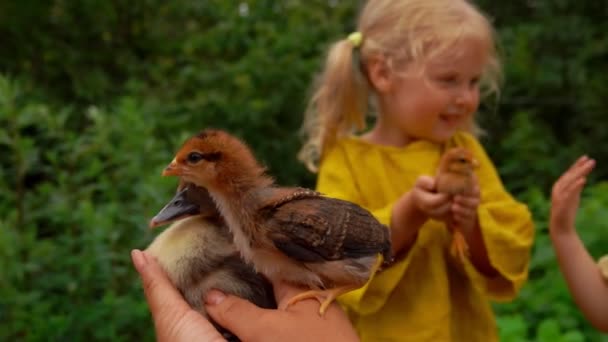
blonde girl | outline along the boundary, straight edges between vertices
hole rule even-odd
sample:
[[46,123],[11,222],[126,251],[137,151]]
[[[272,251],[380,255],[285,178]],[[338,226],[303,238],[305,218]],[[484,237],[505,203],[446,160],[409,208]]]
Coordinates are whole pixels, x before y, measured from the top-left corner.
[[[317,190],[325,194],[357,203],[367,208],[382,222],[390,227],[396,261],[362,288],[342,296],[340,300],[363,341],[497,341],[497,327],[489,300],[507,301],[514,299],[526,280],[534,229],[528,207],[514,199],[505,189],[493,164],[476,137],[479,130],[474,120],[480,97],[480,88],[490,93],[497,92],[501,66],[496,53],[493,30],[487,18],[472,4],[463,0],[371,0],[362,8],[356,32],[332,45],[310,102],[303,125],[308,139],[298,156],[310,169],[318,172]],[[441,155],[446,148],[454,145],[469,148],[480,165],[476,172],[474,189],[465,195],[452,198],[436,192],[434,175]],[[470,256],[463,261],[449,254],[451,235],[444,222],[449,218],[464,228]],[[370,128],[365,124],[368,111],[376,115]]]

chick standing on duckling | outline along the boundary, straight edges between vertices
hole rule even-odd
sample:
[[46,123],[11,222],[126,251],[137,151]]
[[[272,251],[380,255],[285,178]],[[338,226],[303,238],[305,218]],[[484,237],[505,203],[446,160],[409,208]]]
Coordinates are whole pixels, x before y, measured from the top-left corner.
[[310,189],[278,187],[255,158],[248,146],[232,135],[220,130],[206,130],[186,141],[170,164],[162,173],[166,176],[179,176],[185,181],[207,188],[234,236],[235,245],[246,261],[252,262],[256,270],[273,280],[282,280],[308,287],[312,289],[292,298],[285,307],[305,298],[316,298],[321,304],[319,312],[322,316],[330,303],[339,295],[363,286],[377,268],[381,256],[388,262],[391,258],[390,236],[387,227],[381,224],[366,210],[350,202],[326,197]]
[[[263,308],[277,308],[272,286],[267,279],[242,260],[232,241],[232,236],[220,216],[206,189],[183,183],[175,197],[151,220],[150,227],[156,227],[171,222],[175,222],[159,235],[147,248],[146,252],[155,257],[170,279],[191,307],[207,317],[203,303],[204,296],[210,289],[215,289],[244,298]],[[235,336],[212,321],[215,326],[230,341],[239,341]]]

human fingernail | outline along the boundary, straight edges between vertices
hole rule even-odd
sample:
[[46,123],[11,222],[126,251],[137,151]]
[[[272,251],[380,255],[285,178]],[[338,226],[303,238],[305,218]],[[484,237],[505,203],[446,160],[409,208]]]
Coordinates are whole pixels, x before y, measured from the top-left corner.
[[132,261],[136,269],[140,270],[147,265],[147,261],[142,251],[135,249],[131,251],[131,253]]
[[205,297],[205,303],[211,305],[215,305],[219,304],[226,298],[225,294],[217,290],[210,290]]

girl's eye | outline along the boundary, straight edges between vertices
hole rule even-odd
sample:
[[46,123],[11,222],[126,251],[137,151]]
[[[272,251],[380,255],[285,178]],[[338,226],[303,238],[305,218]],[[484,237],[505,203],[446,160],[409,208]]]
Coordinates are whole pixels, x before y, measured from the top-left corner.
[[458,79],[456,76],[449,75],[447,76],[442,76],[438,78],[439,81],[444,84],[451,85],[457,83]]
[[477,78],[473,78],[470,82],[471,87],[472,86],[476,86],[479,85],[480,81],[480,78],[479,77],[475,77]]

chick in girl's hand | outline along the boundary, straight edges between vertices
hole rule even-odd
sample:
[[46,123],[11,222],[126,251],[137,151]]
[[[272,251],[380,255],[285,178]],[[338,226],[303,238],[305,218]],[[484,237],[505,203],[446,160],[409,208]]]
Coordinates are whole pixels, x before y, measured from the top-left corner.
[[[178,220],[155,238],[145,251],[155,257],[170,279],[191,307],[207,317],[203,304],[204,295],[211,289],[215,289],[244,298],[263,308],[277,308],[271,283],[267,279],[242,260],[233,242],[232,235],[221,219],[206,189],[183,183],[179,192],[151,221],[150,226],[156,226]],[[238,340],[233,334],[214,323],[216,327],[230,341]]]
[[[461,147],[456,147],[447,150],[443,155],[439,163],[439,167],[436,176],[436,184],[437,192],[446,193],[452,196],[465,194],[473,190],[474,184],[474,169],[478,167],[478,163],[473,157],[470,151]],[[464,260],[468,254],[468,245],[463,234],[462,228],[451,219],[447,224],[453,235],[450,252],[461,260]]]
[[164,171],[163,175],[178,176],[187,181],[207,188],[234,236],[235,245],[246,261],[252,262],[257,270],[273,280],[283,280],[312,289],[292,298],[285,307],[305,298],[316,298],[321,304],[319,312],[322,316],[328,306],[337,296],[363,286],[377,268],[381,254],[386,262],[391,260],[391,251],[389,229],[381,224],[366,210],[350,202],[325,197],[309,189],[278,187],[255,158],[248,146],[235,137],[223,131],[207,130],[187,140]]

